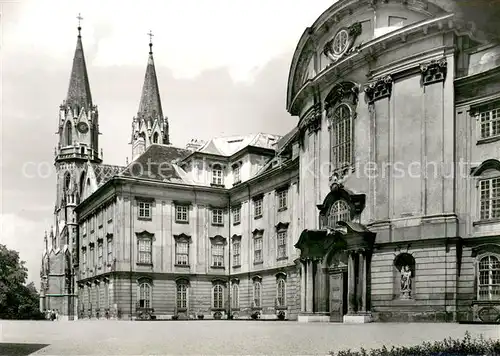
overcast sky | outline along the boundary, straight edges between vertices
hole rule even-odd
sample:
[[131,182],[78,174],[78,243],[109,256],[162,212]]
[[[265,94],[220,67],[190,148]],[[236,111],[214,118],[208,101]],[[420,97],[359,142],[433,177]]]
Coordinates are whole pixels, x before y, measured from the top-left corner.
[[[132,117],[137,113],[148,53],[148,31],[153,30],[154,55],[164,113],[169,117],[171,142],[182,147],[192,138],[208,139],[215,136],[261,132],[284,134],[296,125],[297,119],[285,112],[285,96],[289,67],[294,49],[303,31],[325,10],[332,4],[333,0],[183,0],[141,1],[38,1],[0,1],[2,49],[1,156],[2,181],[0,243],[18,251],[29,267],[29,280],[35,281],[38,289],[44,231],[52,225],[55,199],[55,175],[46,169],[53,166],[59,105],[65,99],[76,41],[78,12],[82,17],[82,37],[94,103],[98,105],[100,117],[100,145],[103,149],[105,163],[124,165],[131,152],[130,141]],[[34,167],[40,167],[38,175]],[[23,173],[23,167],[31,168]]]

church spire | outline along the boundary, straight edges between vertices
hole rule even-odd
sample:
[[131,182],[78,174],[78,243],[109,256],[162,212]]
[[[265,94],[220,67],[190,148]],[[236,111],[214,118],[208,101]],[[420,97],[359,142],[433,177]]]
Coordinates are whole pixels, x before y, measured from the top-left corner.
[[71,73],[69,86],[67,96],[66,105],[72,106],[92,108],[92,101],[90,88],[86,65],[81,37],[81,24],[80,22],[83,18],[79,15],[77,16],[78,22],[78,34],[76,47],[73,60],[73,64]]
[[152,46],[152,39],[153,35],[151,31],[147,34],[150,38],[149,47],[150,48],[146,71],[144,80],[138,114],[138,118],[142,118],[152,123],[159,118],[163,118],[159,89],[157,79],[153,57]]

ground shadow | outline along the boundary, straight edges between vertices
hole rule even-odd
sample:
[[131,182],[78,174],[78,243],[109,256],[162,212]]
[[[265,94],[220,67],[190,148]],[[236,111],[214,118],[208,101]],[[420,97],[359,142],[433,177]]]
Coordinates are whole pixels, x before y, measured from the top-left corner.
[[20,356],[29,355],[49,345],[47,344],[38,344],[16,343],[0,343],[0,356]]

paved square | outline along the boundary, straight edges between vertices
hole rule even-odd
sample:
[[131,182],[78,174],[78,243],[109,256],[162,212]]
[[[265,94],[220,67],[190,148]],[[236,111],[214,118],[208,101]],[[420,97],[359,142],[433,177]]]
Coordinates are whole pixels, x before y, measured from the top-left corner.
[[152,322],[106,321],[52,322],[0,321],[3,332],[1,343],[14,343],[49,344],[32,355],[141,355],[145,354],[168,355],[190,354],[194,355],[207,354],[284,355],[327,354],[332,350],[363,347],[370,348],[384,345],[413,345],[425,341],[437,341],[447,337],[462,338],[467,330],[476,338],[481,334],[487,338],[500,338],[500,327],[496,325],[424,324],[376,323],[357,325],[312,323],[251,321],[199,321],[162,321]]

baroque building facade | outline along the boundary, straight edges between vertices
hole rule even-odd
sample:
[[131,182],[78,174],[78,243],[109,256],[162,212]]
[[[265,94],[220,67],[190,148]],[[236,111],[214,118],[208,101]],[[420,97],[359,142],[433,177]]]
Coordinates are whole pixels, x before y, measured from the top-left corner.
[[151,44],[139,110],[132,123],[132,162],[125,167],[104,165],[98,151],[97,109],[93,103],[79,34],[67,98],[62,107],[59,123],[60,145],[55,151],[58,180],[54,227],[46,238],[42,270],[41,308],[56,309],[69,318],[280,318],[303,321],[361,322],[378,321],[494,321],[500,319],[500,162],[497,154],[500,143],[500,47],[453,12],[453,1],[338,0],[303,32],[292,59],[287,89],[287,111],[298,118],[297,127],[284,136],[261,133],[191,142],[185,149],[171,146],[167,118],[163,116]]

